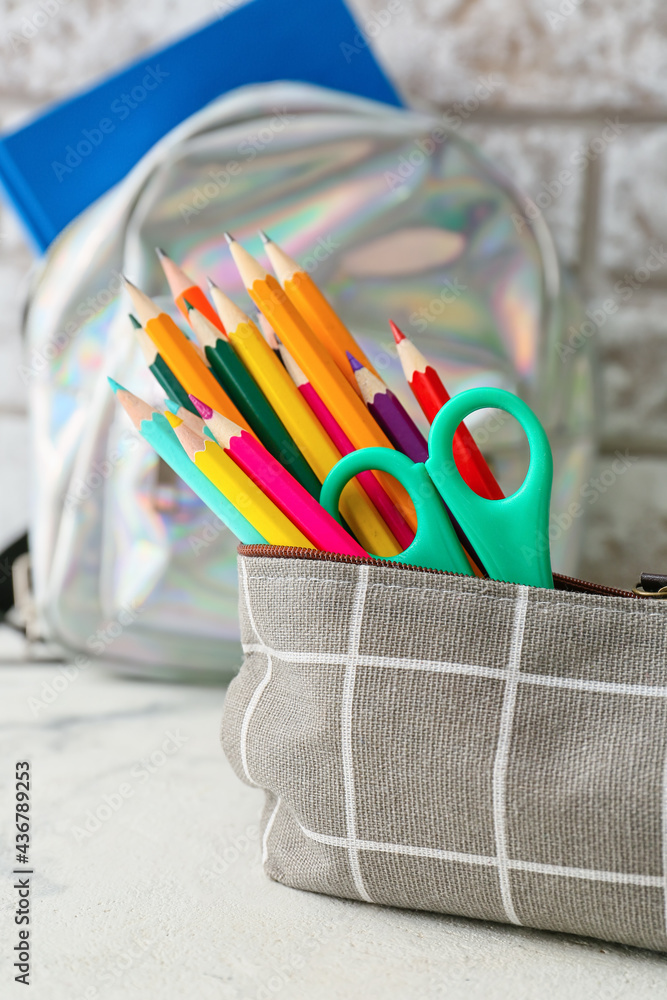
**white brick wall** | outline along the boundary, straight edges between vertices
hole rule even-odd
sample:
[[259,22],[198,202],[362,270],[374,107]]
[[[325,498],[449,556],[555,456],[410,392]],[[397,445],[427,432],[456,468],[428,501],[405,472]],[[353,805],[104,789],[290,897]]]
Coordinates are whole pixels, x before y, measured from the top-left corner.
[[[387,17],[388,0],[349,0],[361,21],[368,23],[374,49],[404,95],[413,104],[445,110],[473,93],[481,77],[492,77],[499,85],[462,128],[533,198],[566,169],[573,177],[544,210],[562,256],[592,304],[611,297],[619,309],[605,320],[595,338],[600,364],[600,471],[609,466],[617,449],[630,451],[633,467],[591,506],[581,575],[625,587],[634,583],[641,568],[667,572],[667,262],[645,277],[641,268],[667,237],[667,8],[656,0],[579,0],[401,0],[400,9]],[[38,20],[39,3],[1,0],[0,125],[12,125],[48,101],[64,95],[138,54],[210,17],[216,9],[210,0],[69,0],[23,45],[16,40]],[[24,524],[28,488],[24,475],[24,388],[18,375],[21,281],[31,259],[15,224],[0,209],[0,475],[12,488],[0,491],[0,545]],[[600,147],[608,118],[625,126],[580,170],[581,149]],[[316,4],[304,7],[305,15],[316,17]]]

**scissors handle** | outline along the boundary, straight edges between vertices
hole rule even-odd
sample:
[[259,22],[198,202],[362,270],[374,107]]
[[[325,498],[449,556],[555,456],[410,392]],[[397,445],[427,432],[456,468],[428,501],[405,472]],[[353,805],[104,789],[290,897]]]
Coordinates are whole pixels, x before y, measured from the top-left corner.
[[352,452],[340,459],[327,476],[321,490],[320,504],[340,522],[339,502],[344,486],[356,475],[367,470],[378,470],[393,476],[404,486],[414,505],[417,517],[417,531],[413,542],[400,553],[387,560],[468,575],[473,575],[470,565],[460,545],[439,494],[429,476],[423,463],[415,463],[405,455],[392,449],[380,447],[369,447]]
[[[429,435],[429,458],[425,464],[427,472],[446,501],[453,515],[473,545],[490,577],[499,580],[548,588],[553,588],[549,546],[549,510],[553,471],[553,459],[547,436],[538,419],[527,404],[512,393],[496,388],[479,388],[465,391],[450,399],[436,416]],[[516,418],[526,434],[530,450],[530,463],[523,483],[515,493],[503,499],[491,500],[481,497],[469,488],[456,467],[453,456],[453,437],[462,420],[476,410],[490,407],[504,410]]]

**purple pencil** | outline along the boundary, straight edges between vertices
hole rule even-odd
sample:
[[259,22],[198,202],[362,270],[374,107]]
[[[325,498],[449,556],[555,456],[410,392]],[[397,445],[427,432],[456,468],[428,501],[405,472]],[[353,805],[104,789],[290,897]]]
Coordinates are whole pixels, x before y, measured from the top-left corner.
[[404,453],[415,462],[425,462],[428,458],[428,446],[426,440],[399,400],[386,386],[383,382],[360,362],[348,351],[346,353],[363,399],[370,412],[396,449]]

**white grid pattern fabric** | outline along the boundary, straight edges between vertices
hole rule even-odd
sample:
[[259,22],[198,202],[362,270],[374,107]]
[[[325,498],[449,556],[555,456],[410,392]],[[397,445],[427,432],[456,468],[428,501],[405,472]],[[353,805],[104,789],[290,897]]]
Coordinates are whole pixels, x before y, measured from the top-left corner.
[[654,603],[565,593],[387,567],[240,555],[240,605],[245,664],[227,694],[222,743],[240,778],[267,791],[262,849],[265,868],[272,877],[296,887],[380,903],[434,910],[584,934],[667,951],[665,863],[667,832],[667,609]]

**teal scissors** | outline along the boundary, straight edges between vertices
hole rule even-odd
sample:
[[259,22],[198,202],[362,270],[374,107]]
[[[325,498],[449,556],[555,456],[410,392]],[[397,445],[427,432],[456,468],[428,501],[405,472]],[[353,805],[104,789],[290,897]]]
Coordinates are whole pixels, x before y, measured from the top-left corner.
[[[320,502],[331,515],[341,520],[338,508],[341,492],[349,480],[363,471],[378,470],[393,476],[403,485],[413,502],[417,517],[417,533],[409,547],[388,560],[473,576],[471,568],[444,507],[443,500],[474,548],[491,579],[553,589],[549,547],[549,512],[553,470],[552,454],[546,434],[538,419],[526,403],[513,394],[497,388],[479,388],[465,391],[450,399],[437,414],[429,434],[429,457],[425,463],[415,463],[404,454],[389,448],[375,447],[361,449],[343,457],[331,470],[322,487]],[[455,432],[463,419],[476,410],[488,407],[504,410],[516,418],[526,434],[530,449],[530,463],[524,482],[514,494],[498,501],[481,497],[468,487],[455,466],[452,446]]]

